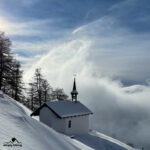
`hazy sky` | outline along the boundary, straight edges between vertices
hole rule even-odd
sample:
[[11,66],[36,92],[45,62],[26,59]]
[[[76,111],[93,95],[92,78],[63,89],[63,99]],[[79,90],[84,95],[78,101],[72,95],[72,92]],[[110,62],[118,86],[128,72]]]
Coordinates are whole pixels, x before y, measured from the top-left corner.
[[12,42],[12,49],[17,59],[21,61],[24,71],[24,78],[25,82],[29,81],[33,75],[35,67],[41,67],[44,75],[54,87],[63,87],[68,94],[71,93],[73,74],[77,73],[77,85],[79,93],[79,99],[89,106],[94,113],[91,126],[93,128],[127,142],[132,142],[139,147],[150,147],[149,141],[150,137],[150,88],[149,89],[150,81],[150,19],[150,2],[147,0],[60,0],[0,0],[0,30],[5,32],[10,38]]

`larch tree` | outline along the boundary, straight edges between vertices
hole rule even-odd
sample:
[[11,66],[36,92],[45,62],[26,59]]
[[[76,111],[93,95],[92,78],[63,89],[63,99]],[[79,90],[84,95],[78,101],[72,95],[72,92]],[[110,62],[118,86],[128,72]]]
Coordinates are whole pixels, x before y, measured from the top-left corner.
[[45,102],[52,99],[51,96],[52,92],[52,88],[46,79],[42,79],[42,90],[43,88],[42,93],[43,93],[42,96],[43,94],[43,98],[42,102]]
[[14,99],[18,101],[19,101],[24,98],[23,93],[22,95],[22,90],[24,90],[24,85],[22,81],[22,78],[23,72],[20,68],[21,66],[19,62],[15,61],[13,64],[12,73],[12,82],[13,82],[12,86],[14,93]]
[[11,43],[8,37],[5,36],[4,32],[0,32],[0,90],[2,90],[2,87],[5,87],[6,82],[8,78],[8,75],[10,71],[10,65],[12,60],[12,56],[10,54],[10,49]]
[[66,94],[65,93],[63,89],[61,88],[56,88],[54,91],[53,89],[48,82],[43,76],[41,72],[41,70],[42,69],[38,68],[34,70],[36,71],[35,72],[33,77],[33,81],[30,83],[29,84],[28,93],[27,91],[28,95],[28,100],[29,108],[32,110],[34,110],[38,108],[44,103],[48,101],[57,100],[61,100],[59,101],[66,100],[68,99],[68,95]]
[[42,105],[42,104],[48,100],[52,99],[50,98],[51,94],[52,88],[46,79],[45,80],[41,72],[41,71],[40,67],[39,69],[38,67],[35,71],[34,77],[33,78],[33,82],[29,83],[28,97],[30,105],[30,108],[33,110],[37,108]]
[[11,42],[8,37],[5,36],[4,32],[0,32],[0,90],[7,94],[13,98],[19,101],[24,97],[22,92],[24,88],[23,87],[22,76],[23,72],[21,71],[21,67],[20,63],[16,60],[11,52],[10,46],[11,48]]

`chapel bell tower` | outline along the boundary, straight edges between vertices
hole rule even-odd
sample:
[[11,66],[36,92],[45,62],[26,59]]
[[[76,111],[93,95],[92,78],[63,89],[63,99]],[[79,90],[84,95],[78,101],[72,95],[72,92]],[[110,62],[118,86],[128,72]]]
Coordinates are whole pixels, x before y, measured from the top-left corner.
[[76,81],[74,77],[74,79],[73,88],[71,94],[72,98],[72,102],[73,101],[77,102],[77,97],[78,93],[76,89]]

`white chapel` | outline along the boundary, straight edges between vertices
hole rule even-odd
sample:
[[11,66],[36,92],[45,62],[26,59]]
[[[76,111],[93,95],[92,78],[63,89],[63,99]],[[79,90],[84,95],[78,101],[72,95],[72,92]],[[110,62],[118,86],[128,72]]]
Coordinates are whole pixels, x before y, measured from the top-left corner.
[[65,134],[84,134],[88,133],[89,129],[89,115],[92,114],[93,114],[87,107],[77,100],[77,97],[78,93],[76,89],[76,82],[74,78],[73,89],[71,93],[72,99],[73,100],[55,101],[50,101],[45,103],[39,108],[30,115],[33,116],[39,116],[40,120],[40,121],[49,126],[57,131],[58,131]]

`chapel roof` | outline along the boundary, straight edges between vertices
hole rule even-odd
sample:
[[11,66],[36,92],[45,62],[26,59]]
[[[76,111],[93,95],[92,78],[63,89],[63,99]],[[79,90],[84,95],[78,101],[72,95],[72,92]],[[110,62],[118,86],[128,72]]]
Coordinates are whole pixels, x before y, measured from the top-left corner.
[[81,103],[82,102],[76,101],[65,100],[63,101],[52,101],[44,103],[43,105],[31,114],[31,116],[38,116],[41,108],[46,107],[47,107],[59,118],[64,118],[78,116],[93,114],[92,111],[89,110],[86,106]]

